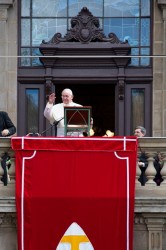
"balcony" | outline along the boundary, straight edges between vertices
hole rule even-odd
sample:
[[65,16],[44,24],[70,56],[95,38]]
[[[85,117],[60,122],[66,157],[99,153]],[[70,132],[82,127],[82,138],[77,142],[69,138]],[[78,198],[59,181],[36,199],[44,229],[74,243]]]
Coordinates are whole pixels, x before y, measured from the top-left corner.
[[[147,181],[143,187],[138,180],[141,173],[140,169],[137,165],[136,178],[135,209],[134,224],[134,250],[141,250],[139,249],[148,250],[159,250],[166,249],[166,150],[166,138],[148,138],[139,138],[138,157],[140,156],[141,152],[145,152],[147,156],[148,166],[145,173],[146,175]],[[11,148],[10,138],[0,138],[0,153],[1,157],[5,152],[8,152],[11,158],[11,166],[9,170],[10,181],[5,187],[1,181],[0,185],[0,240],[1,250],[17,250],[16,222],[15,192],[15,152]],[[156,171],[154,167],[154,157],[159,153],[161,153],[163,163],[161,173],[163,180],[159,187],[153,180],[156,174]],[[3,173],[3,169],[0,167],[0,178],[2,178]]]

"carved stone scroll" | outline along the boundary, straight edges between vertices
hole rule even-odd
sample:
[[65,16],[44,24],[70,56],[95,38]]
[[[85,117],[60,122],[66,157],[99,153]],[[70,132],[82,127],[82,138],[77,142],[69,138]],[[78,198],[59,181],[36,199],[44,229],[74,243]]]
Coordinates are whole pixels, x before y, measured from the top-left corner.
[[91,14],[91,12],[86,8],[88,7],[83,7],[81,11],[79,12],[77,16],[76,16],[71,19],[71,29],[69,29],[67,33],[63,38],[61,34],[62,33],[57,33],[53,36],[51,40],[47,42],[43,40],[42,43],[45,44],[56,44],[62,42],[74,42],[87,43],[99,41],[102,42],[109,42],[113,44],[122,44],[127,43],[127,41],[123,42],[122,43],[114,33],[110,33],[107,38],[104,34],[103,31],[100,27],[99,19]]

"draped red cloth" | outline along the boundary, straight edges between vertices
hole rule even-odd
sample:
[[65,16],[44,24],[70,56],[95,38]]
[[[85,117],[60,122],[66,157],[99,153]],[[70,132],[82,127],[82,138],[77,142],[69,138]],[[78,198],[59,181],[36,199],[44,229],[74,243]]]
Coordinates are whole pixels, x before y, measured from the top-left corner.
[[100,138],[90,137],[82,137],[78,138],[72,137],[67,138],[41,137],[12,137],[12,147],[16,154],[16,200],[18,231],[18,250],[69,250],[91,249],[100,250],[133,250],[133,228],[134,206],[137,145],[137,137],[104,137]]

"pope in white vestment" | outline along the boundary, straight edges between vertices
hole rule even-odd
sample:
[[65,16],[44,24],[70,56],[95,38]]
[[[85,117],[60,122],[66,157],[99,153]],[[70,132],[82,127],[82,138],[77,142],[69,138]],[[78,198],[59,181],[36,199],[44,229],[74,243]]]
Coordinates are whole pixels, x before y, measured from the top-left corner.
[[[71,106],[71,107],[82,106],[82,105],[75,103],[71,100],[73,100],[73,94],[71,90],[69,89],[64,89],[62,92],[62,103],[56,104],[54,105],[55,98],[56,98],[54,93],[53,93],[49,96],[49,100],[46,106],[44,111],[44,115],[50,122],[52,125],[55,121],[58,122],[57,127],[57,136],[64,136],[64,107]],[[76,133],[75,136],[77,136]]]

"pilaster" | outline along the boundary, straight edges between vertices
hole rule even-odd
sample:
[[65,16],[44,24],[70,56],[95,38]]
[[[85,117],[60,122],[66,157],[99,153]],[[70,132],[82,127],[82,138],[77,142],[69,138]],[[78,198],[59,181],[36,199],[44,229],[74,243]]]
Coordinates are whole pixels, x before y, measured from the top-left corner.
[[13,0],[0,0],[0,35],[1,33],[0,40],[0,79],[1,87],[0,98],[0,102],[1,110],[7,111],[10,117],[16,126],[17,117],[16,116],[17,94],[17,1]]
[[165,72],[166,66],[166,57],[165,59],[166,51],[166,0],[158,0],[156,1],[161,12],[162,24],[162,56],[164,56],[162,62],[161,68],[163,73],[162,78],[162,103],[163,111],[162,115],[163,117],[162,121],[163,129],[163,136],[166,136],[166,122],[165,124],[166,118],[166,103],[165,99],[166,93],[166,70]]
[[8,15],[7,9],[11,6],[13,5],[14,1],[15,0],[0,0],[0,21],[7,21],[7,13]]
[[151,249],[156,250],[162,250],[163,248],[163,241],[162,243],[163,235],[163,230],[165,222],[165,218],[161,218],[160,216],[156,214],[152,216],[152,214],[148,214],[143,216],[147,219],[145,219],[145,223],[147,224],[147,228],[149,233],[149,245],[148,249],[151,250]]

